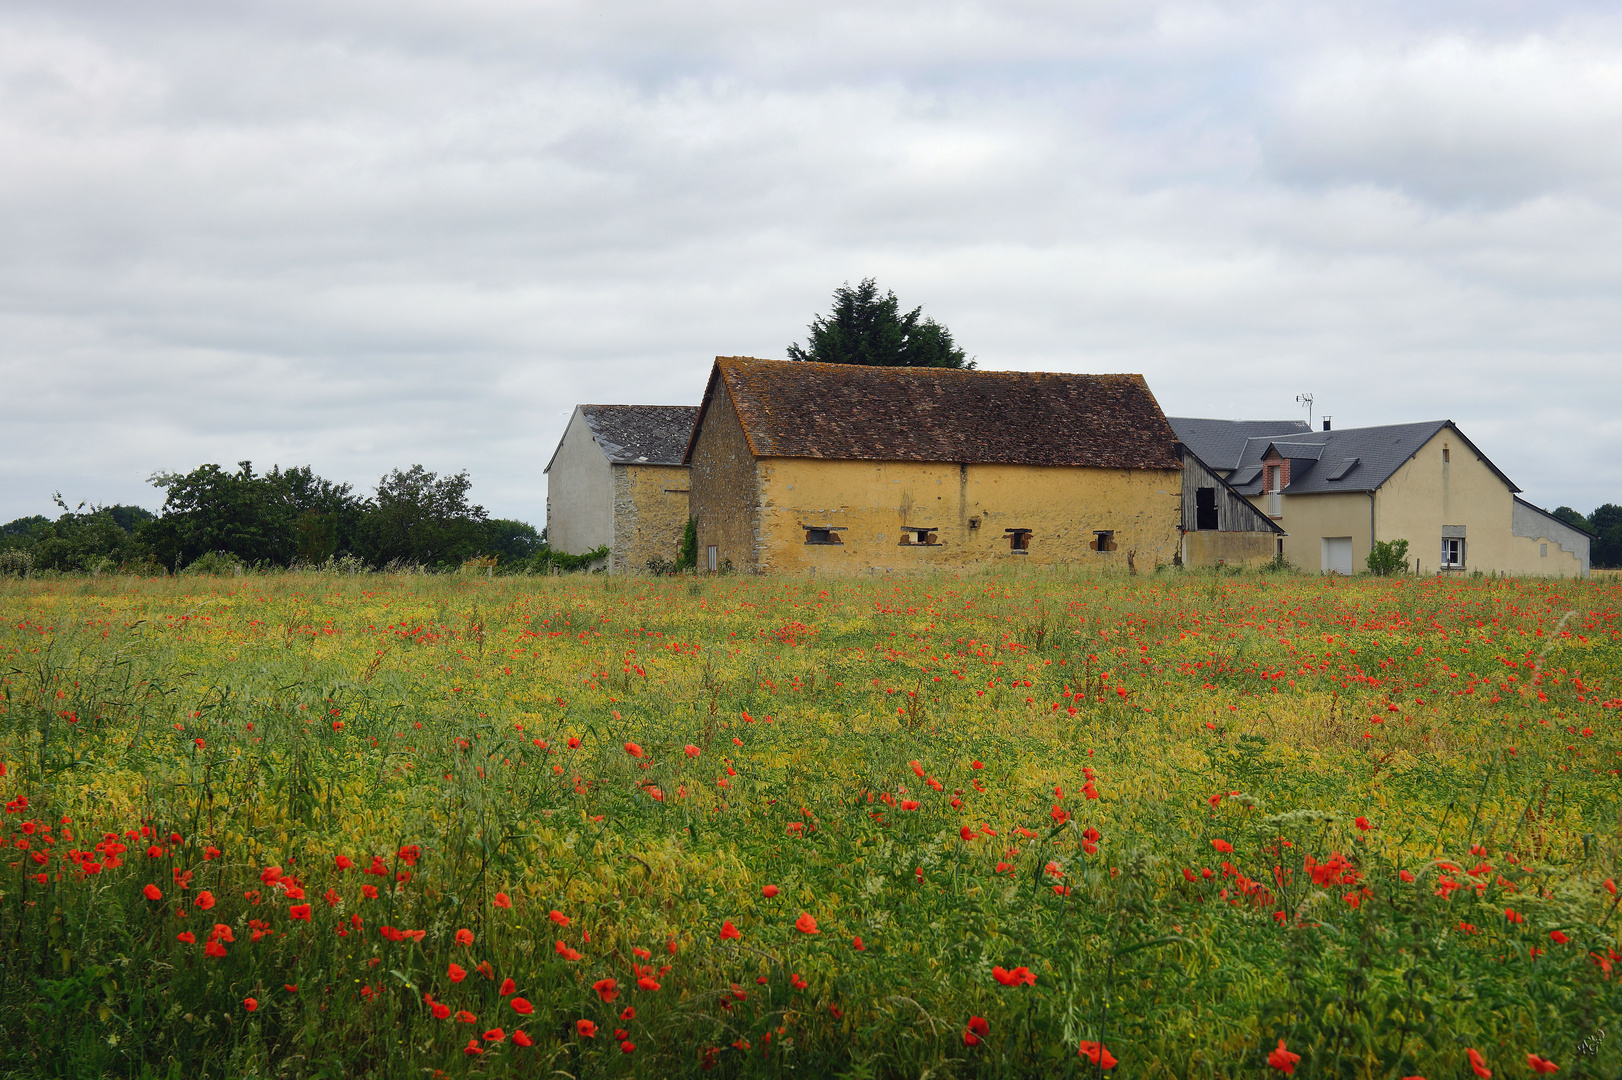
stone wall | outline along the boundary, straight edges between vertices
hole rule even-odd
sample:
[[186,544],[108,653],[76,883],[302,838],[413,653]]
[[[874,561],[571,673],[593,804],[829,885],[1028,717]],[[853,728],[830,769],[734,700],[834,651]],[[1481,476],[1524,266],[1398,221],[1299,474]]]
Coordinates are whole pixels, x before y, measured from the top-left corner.
[[650,560],[657,557],[673,561],[678,554],[689,511],[689,470],[684,466],[624,464],[614,466],[614,536],[609,568],[611,572],[645,573]]
[[754,570],[759,567],[758,542],[759,491],[757,465],[724,381],[717,381],[714,395],[700,422],[690,462],[690,512],[697,522],[699,572],[707,572],[707,549],[714,546],[718,569],[730,563],[734,570]]

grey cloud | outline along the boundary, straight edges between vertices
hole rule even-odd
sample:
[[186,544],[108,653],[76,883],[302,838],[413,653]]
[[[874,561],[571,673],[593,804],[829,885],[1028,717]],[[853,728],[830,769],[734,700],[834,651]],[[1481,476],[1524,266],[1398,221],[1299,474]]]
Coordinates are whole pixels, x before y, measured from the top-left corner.
[[48,495],[157,503],[145,475],[207,461],[306,464],[365,489],[393,465],[472,470],[475,497],[499,514],[541,520],[545,461],[575,401],[694,402],[714,354],[782,355],[839,282],[871,275],[948,324],[984,367],[1144,371],[1168,411],[1293,416],[1295,392],[1311,388],[1343,424],[1452,416],[1535,498],[1587,507],[1622,494],[1622,436],[1602,404],[1614,389],[1618,224],[1611,148],[1588,145],[1614,117],[1608,95],[1622,40],[1599,9],[1570,4],[1531,18],[1523,6],[1048,3],[927,5],[328,3],[14,4],[0,21],[0,384],[0,518],[50,510]]

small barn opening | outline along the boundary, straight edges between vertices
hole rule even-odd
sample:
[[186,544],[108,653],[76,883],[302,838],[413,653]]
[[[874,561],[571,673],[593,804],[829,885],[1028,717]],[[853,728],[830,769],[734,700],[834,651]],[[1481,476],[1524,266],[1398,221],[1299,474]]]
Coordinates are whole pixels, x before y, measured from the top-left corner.
[[935,527],[904,526],[901,532],[899,546],[939,546],[938,531]]
[[806,536],[805,543],[809,545],[842,545],[843,541],[838,534],[841,528],[829,526],[807,526],[803,526]]
[[1029,553],[1032,534],[1032,530],[1028,529],[1011,528],[1004,531],[1010,542],[1010,549],[1015,552]]
[[1201,531],[1213,531],[1219,528],[1218,510],[1216,500],[1216,489],[1212,487],[1201,487],[1196,489],[1196,518],[1195,529]]
[[1094,532],[1095,540],[1088,545],[1092,550],[1104,552],[1117,550],[1113,530],[1098,530]]

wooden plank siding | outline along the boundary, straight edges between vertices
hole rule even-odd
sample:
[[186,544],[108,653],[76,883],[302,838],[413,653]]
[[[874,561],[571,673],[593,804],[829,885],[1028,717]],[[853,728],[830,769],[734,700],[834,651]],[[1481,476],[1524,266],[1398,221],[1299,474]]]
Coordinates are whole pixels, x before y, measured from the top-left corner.
[[1202,487],[1214,489],[1217,514],[1217,532],[1231,532],[1284,534],[1284,530],[1264,514],[1185,446],[1178,443],[1183,465],[1181,496],[1182,529],[1186,532],[1197,531],[1197,490]]

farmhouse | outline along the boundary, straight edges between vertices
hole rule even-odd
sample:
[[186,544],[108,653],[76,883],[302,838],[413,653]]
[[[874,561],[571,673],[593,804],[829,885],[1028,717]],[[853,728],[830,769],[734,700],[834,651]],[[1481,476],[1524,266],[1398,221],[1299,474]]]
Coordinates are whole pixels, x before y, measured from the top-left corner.
[[1589,568],[1589,535],[1519,497],[1520,490],[1450,420],[1333,430],[1326,420],[1323,431],[1302,430],[1297,422],[1255,422],[1176,418],[1170,422],[1185,445],[1201,448],[1200,457],[1226,470],[1225,480],[1285,531],[1282,551],[1291,562],[1304,569],[1350,574],[1364,567],[1373,541],[1408,540],[1411,565],[1418,572],[1472,572],[1543,576],[1587,576]]
[[688,518],[688,470],[682,459],[698,409],[692,406],[578,405],[544,473],[548,476],[547,537],[550,546],[573,555],[609,547],[609,571],[644,570],[651,558],[675,559]]
[[1153,568],[1178,554],[1182,472],[1175,436],[1142,376],[972,371],[851,366],[722,357],[714,365],[683,460],[691,468],[691,511],[697,523],[700,570],[734,569],[770,573],[901,571],[1007,562]]

